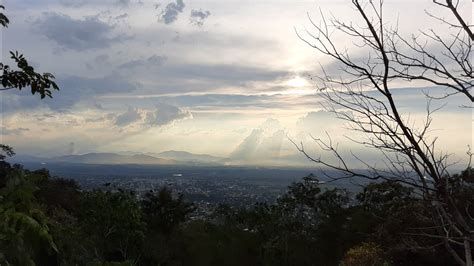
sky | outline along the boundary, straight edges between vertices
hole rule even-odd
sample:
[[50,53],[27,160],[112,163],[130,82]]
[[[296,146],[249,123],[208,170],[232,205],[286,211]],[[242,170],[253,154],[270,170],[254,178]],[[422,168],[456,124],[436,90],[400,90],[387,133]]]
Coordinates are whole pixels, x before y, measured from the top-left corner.
[[[1,91],[1,142],[13,146],[18,153],[40,156],[54,156],[95,152],[144,152],[157,153],[169,150],[178,150],[231,158],[243,164],[282,165],[297,165],[308,163],[289,140],[302,141],[315,155],[319,152],[311,141],[311,136],[332,136],[347,153],[356,152],[368,158],[377,158],[374,153],[349,141],[345,136],[352,134],[341,121],[321,108],[322,99],[317,95],[314,78],[321,74],[321,65],[337,72],[332,62],[299,39],[296,33],[312,27],[307,16],[316,21],[321,21],[320,11],[350,21],[358,21],[350,1],[315,1],[263,0],[259,1],[123,0],[12,0],[3,2],[11,24],[2,31],[2,62],[9,63],[8,50],[19,50],[40,72],[53,72],[61,91],[53,93],[53,99],[42,99],[25,91]],[[441,148],[453,154],[454,160],[464,160],[468,145],[472,143],[472,109],[459,107],[470,103],[460,97],[455,97],[447,101],[436,101],[435,105],[447,104],[435,115],[432,134],[438,136]],[[399,31],[407,36],[429,28],[438,23],[425,15],[425,10],[444,16],[450,16],[429,0],[386,0],[385,12],[387,23],[399,22]],[[420,90],[409,89],[424,84],[395,84],[399,87],[400,109],[414,120],[423,118],[426,107]],[[463,16],[472,19],[472,2],[465,1],[461,3]],[[343,47],[353,47],[352,40],[335,36],[335,40]],[[357,51],[356,57],[365,57],[364,51]]]

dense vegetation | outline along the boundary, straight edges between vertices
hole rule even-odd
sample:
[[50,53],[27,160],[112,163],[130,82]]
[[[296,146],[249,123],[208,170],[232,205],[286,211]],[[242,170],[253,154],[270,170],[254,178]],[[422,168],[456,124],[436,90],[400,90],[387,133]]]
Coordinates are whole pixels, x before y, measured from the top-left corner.
[[[0,220],[4,221],[0,226],[0,264],[5,265],[452,265],[453,261],[435,239],[424,237],[415,233],[417,228],[429,228],[432,224],[428,211],[413,190],[396,183],[372,183],[363,188],[360,193],[353,195],[343,189],[322,189],[314,176],[305,177],[302,181],[291,185],[286,193],[273,204],[259,203],[245,209],[236,209],[229,206],[219,206],[210,217],[190,220],[188,215],[195,210],[194,206],[165,187],[139,197],[132,192],[118,189],[84,191],[72,180],[51,177],[47,170],[29,171],[18,165],[11,165],[1,160]],[[457,177],[464,185],[458,199],[460,205],[473,200],[473,173],[469,169]],[[451,184],[450,188],[455,189],[462,186]]]

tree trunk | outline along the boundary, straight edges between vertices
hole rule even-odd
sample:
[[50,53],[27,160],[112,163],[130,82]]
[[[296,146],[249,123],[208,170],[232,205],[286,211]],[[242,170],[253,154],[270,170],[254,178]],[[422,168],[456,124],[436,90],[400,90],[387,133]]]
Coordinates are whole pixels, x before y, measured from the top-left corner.
[[469,266],[473,266],[472,256],[472,252],[471,248],[470,241],[469,237],[465,237],[464,242],[465,254],[466,264],[464,265]]

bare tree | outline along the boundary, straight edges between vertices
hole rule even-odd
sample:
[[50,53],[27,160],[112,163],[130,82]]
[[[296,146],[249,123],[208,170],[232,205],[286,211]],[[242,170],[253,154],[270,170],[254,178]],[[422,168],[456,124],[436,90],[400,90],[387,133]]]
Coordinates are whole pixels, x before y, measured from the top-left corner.
[[[428,41],[420,41],[420,36],[413,36],[409,42],[397,33],[397,31],[392,31],[392,38],[389,39],[390,53],[395,64],[390,68],[392,71],[391,75],[409,80],[421,80],[450,89],[444,97],[460,93],[467,97],[473,103],[474,97],[471,92],[474,85],[474,79],[473,68],[471,60],[472,48],[474,37],[471,27],[461,16],[458,11],[459,1],[446,0],[444,1],[434,0],[433,2],[438,5],[449,9],[455,18],[455,22],[451,22],[444,18],[426,12],[428,16],[440,22],[445,26],[450,27],[450,36],[447,38],[442,36],[439,32],[434,29],[430,29],[419,33]],[[437,45],[442,49],[434,53],[429,50],[428,44],[432,47]],[[400,43],[411,52],[400,52],[398,44]]]
[[[432,30],[413,36],[409,41],[400,35],[396,25],[389,28],[383,18],[383,1],[375,1],[351,0],[362,21],[362,26],[342,21],[334,16],[325,17],[321,11],[321,23],[316,23],[309,17],[314,31],[297,32],[298,36],[310,46],[339,63],[342,67],[342,74],[336,76],[323,67],[319,93],[325,100],[325,108],[347,122],[352,130],[363,133],[364,139],[350,139],[361,145],[376,149],[383,157],[384,167],[376,166],[364,161],[354,153],[353,158],[364,164],[369,171],[360,171],[350,165],[350,160],[343,155],[329,137],[325,140],[313,138],[320,148],[335,157],[336,163],[309,154],[302,144],[295,144],[302,153],[310,160],[329,169],[337,170],[342,174],[332,179],[361,178],[376,180],[389,180],[416,188],[431,213],[434,226],[420,229],[416,234],[437,239],[460,265],[472,266],[472,244],[474,240],[474,225],[473,212],[468,205],[457,200],[460,186],[469,186],[466,182],[449,173],[450,162],[448,153],[440,151],[436,144],[437,138],[429,135],[433,112],[439,110],[431,108],[430,104],[434,97],[427,97],[426,117],[421,125],[416,123],[400,111],[399,104],[393,97],[394,81],[415,80],[446,88],[444,98],[454,94],[461,94],[467,97],[470,105],[474,99],[472,94],[473,80],[471,57],[473,37],[472,28],[459,14],[458,3],[451,0],[434,0],[434,4],[448,9],[455,19],[447,19],[427,13],[428,17],[440,21],[455,33],[447,37]],[[354,45],[369,53],[362,61],[352,56],[348,49],[338,47],[334,37],[336,32],[352,39]],[[443,49],[435,51],[430,48],[433,43],[440,45]],[[472,201],[474,196],[470,196],[467,201]],[[469,150],[469,165],[471,155]]]

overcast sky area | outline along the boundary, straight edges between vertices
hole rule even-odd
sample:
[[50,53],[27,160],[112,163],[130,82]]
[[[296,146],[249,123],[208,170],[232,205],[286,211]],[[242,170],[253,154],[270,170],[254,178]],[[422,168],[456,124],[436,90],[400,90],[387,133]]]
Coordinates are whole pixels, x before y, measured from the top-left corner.
[[[298,1],[290,0],[266,1],[116,0],[3,0],[11,24],[2,31],[2,62],[9,63],[8,50],[19,50],[41,72],[52,72],[61,90],[53,93],[53,99],[40,99],[26,91],[2,91],[1,143],[9,144],[20,154],[48,156],[94,152],[157,152],[176,150],[233,158],[245,164],[298,165],[306,162],[287,138],[302,142],[311,150],[318,151],[310,141],[310,135],[323,138],[327,131],[347,153],[353,151],[371,159],[371,151],[363,149],[347,140],[344,135],[351,134],[335,116],[322,110],[313,77],[321,75],[320,65],[337,72],[331,61],[299,39],[295,33],[311,26],[307,14],[315,21],[321,21],[320,10],[348,21],[359,21],[350,1]],[[447,105],[434,115],[432,136],[439,136],[439,143],[443,150],[453,154],[453,160],[462,160],[472,140],[472,109],[459,107],[471,103],[462,97],[452,97],[449,101],[440,100],[432,103],[436,106]],[[387,23],[399,23],[400,32],[406,36],[440,24],[424,14],[425,10],[448,17],[448,13],[428,0],[386,1],[385,11]],[[416,87],[424,84],[399,84],[397,94],[401,110],[415,120],[425,117],[425,101]],[[461,3],[463,15],[471,21],[472,13],[471,0]],[[340,47],[351,47],[352,40],[339,39]],[[365,57],[362,52],[353,57]]]

